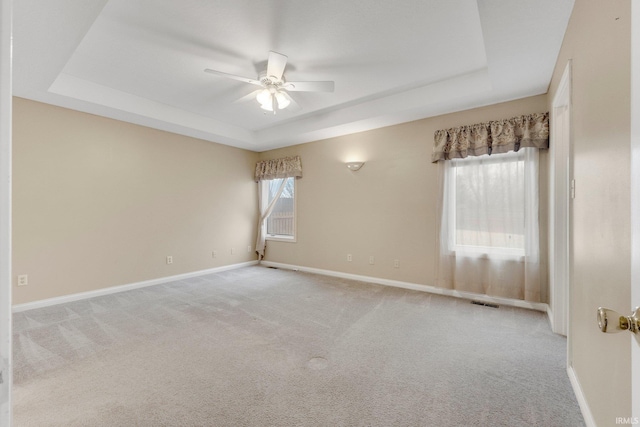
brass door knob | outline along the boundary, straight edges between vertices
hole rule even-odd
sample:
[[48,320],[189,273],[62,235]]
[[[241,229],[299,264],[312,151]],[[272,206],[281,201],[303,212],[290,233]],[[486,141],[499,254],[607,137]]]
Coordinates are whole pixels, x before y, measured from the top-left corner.
[[632,316],[625,316],[613,310],[607,308],[599,307],[597,311],[597,316],[598,326],[603,333],[615,333],[627,330],[636,334],[640,334],[640,307],[637,307],[631,315]]

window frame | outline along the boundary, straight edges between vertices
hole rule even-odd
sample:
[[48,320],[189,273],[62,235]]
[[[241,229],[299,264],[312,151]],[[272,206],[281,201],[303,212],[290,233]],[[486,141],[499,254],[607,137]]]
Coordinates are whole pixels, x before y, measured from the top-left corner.
[[523,151],[514,152],[502,153],[487,157],[481,156],[456,159],[450,159],[451,165],[449,169],[447,178],[448,182],[447,200],[450,217],[448,235],[448,246],[451,252],[462,255],[483,256],[499,256],[520,258],[525,256],[525,247],[519,248],[513,248],[473,245],[456,244],[457,226],[457,197],[456,184],[457,178],[455,165],[466,162],[470,163],[482,161],[484,164],[505,162],[505,158],[511,158],[507,161],[526,161]]
[[[298,190],[297,185],[298,180],[294,177],[290,177],[286,178],[275,178],[278,179],[293,179],[293,185],[293,232],[292,236],[280,234],[269,234],[267,228],[265,223],[265,240],[270,241],[276,241],[293,243],[297,242],[297,194]],[[269,200],[269,187],[268,183],[274,180],[263,180],[263,185],[261,191],[263,191],[263,201],[268,204]],[[269,217],[265,218],[265,222],[268,221]]]

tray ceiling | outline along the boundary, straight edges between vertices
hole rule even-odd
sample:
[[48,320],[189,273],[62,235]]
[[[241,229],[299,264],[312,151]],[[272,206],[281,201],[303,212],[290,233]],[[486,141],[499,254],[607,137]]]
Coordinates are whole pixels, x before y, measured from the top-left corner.
[[[515,2],[492,0],[403,1],[339,0],[312,1],[302,0],[188,0],[176,1],[140,0],[84,0],[23,0],[14,3],[14,95],[255,151],[259,151],[336,136],[524,97],[546,93],[574,0],[522,0]],[[265,113],[256,101],[233,103],[257,87],[203,72],[206,67],[255,79],[263,71],[270,49],[288,56],[285,78],[291,81],[335,80],[334,93],[291,93],[302,109]]]

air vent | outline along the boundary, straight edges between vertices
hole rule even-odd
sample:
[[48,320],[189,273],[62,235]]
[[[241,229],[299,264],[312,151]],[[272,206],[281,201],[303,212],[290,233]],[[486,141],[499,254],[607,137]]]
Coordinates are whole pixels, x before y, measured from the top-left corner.
[[471,304],[483,306],[493,308],[499,308],[499,305],[491,303],[484,302],[480,301],[473,300],[472,299]]

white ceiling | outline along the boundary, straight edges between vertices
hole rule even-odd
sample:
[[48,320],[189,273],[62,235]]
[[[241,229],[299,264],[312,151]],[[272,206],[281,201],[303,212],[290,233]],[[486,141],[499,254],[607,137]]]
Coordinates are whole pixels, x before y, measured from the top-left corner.
[[[14,1],[14,95],[229,145],[259,151],[346,134],[518,98],[546,93],[574,0],[322,0],[135,0],[22,0]],[[291,92],[301,109],[266,114],[255,101],[232,103],[257,87],[203,72],[206,67],[254,79],[264,69],[270,49],[289,56],[284,78],[290,81],[335,80],[335,93]]]

